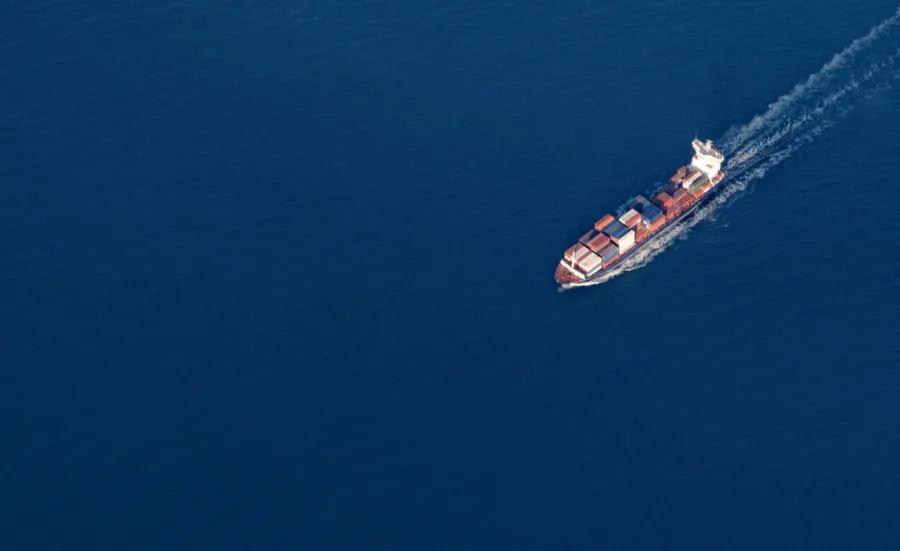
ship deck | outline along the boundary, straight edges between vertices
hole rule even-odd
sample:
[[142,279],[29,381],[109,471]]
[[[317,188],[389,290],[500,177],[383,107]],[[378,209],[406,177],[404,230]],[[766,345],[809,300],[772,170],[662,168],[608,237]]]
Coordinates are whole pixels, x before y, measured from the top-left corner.
[[[613,263],[588,277],[579,278],[564,264],[565,260],[561,260],[557,268],[555,276],[557,282],[566,287],[574,287],[592,282],[608,274],[650,243],[658,239],[681,223],[693,217],[699,209],[706,205],[720,190],[725,179],[723,178],[703,196],[677,217],[667,223],[656,232],[621,256]],[[567,278],[573,279],[565,281],[557,277],[561,270],[567,274]]]

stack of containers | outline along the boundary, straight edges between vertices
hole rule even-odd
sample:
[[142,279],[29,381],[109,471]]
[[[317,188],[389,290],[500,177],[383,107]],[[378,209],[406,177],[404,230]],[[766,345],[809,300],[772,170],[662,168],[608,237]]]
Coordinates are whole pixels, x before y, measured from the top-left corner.
[[703,173],[699,170],[695,170],[685,177],[682,184],[683,188],[687,189],[695,182],[700,178]]
[[606,246],[610,241],[609,237],[603,233],[599,233],[589,241],[587,245],[593,252],[598,252]]
[[704,174],[703,176],[694,180],[692,184],[687,188],[688,193],[689,193],[696,198],[699,198],[703,193],[699,191],[704,185],[709,183],[708,177]]
[[618,254],[624,253],[634,245],[635,232],[624,226],[620,221],[617,220],[610,224],[603,230],[605,234],[609,236],[611,241],[618,246]]
[[619,255],[623,254],[632,248],[635,244],[635,237],[636,233],[634,229],[630,230],[620,238],[611,240],[616,243],[619,249]]
[[604,267],[612,263],[618,258],[619,252],[617,245],[610,243],[600,251],[599,254],[602,260]]
[[597,232],[602,231],[608,225],[616,219],[612,215],[606,214],[599,221],[595,222],[594,227]]
[[653,204],[649,204],[642,213],[645,219],[652,221],[654,221],[661,217],[664,217],[664,213],[660,208]]
[[641,220],[641,215],[636,209],[632,208],[620,217],[619,220],[625,227],[632,228],[637,225],[638,225]]
[[678,183],[681,181],[685,174],[687,169],[686,167],[682,166],[677,172],[670,180],[674,183]]
[[664,219],[664,213],[659,207],[642,197],[639,197],[635,202],[636,204],[635,209],[639,211],[648,224],[662,218]]
[[644,197],[640,195],[632,200],[629,204],[629,208],[632,208],[641,213],[643,213],[643,209],[651,203]]
[[627,227],[617,220],[615,220],[603,228],[603,233],[609,236],[614,243],[619,238],[629,231]]
[[700,198],[699,197],[705,194],[712,188],[712,184],[708,181],[705,181],[699,188],[695,194],[694,195],[693,193],[694,197]]
[[655,204],[644,199],[642,214],[649,232],[654,232],[661,228],[665,223],[666,219],[663,210]]
[[578,267],[584,272],[586,276],[591,276],[602,268],[602,261],[601,257],[593,253],[589,252],[578,260]]
[[577,243],[564,252],[564,259],[571,264],[573,260],[576,262],[591,251],[583,245]]
[[647,230],[651,233],[656,232],[664,226],[666,222],[666,218],[662,212],[658,210],[657,211],[648,216],[646,215]]
[[652,201],[652,202],[666,213],[673,203],[673,197],[664,191],[656,195]]
[[655,220],[658,216],[663,214],[659,207],[655,205],[642,196],[639,196],[633,200],[630,206],[635,210],[643,215],[644,219],[651,219]]
[[676,201],[680,201],[682,211],[686,210],[689,207],[695,202],[695,198],[683,189],[679,191],[681,191],[680,197],[672,196]]
[[635,242],[638,244],[642,242],[646,239],[649,234],[648,230],[645,226],[643,219],[642,222],[638,224],[634,227],[635,233]]
[[596,231],[592,229],[579,238],[579,243],[586,244],[595,236],[597,232]]

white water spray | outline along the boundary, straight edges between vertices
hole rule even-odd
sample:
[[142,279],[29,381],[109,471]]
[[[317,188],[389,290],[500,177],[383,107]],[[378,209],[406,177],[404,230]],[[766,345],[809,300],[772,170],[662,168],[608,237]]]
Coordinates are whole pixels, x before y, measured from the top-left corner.
[[830,81],[838,70],[847,65],[868,47],[893,29],[900,21],[900,6],[894,15],[875,26],[864,36],[856,39],[842,51],[837,54],[816,73],[809,76],[806,81],[798,84],[788,93],[782,96],[768,107],[764,113],[755,117],[746,125],[731,130],[722,138],[723,151],[728,155],[756,136],[756,134],[781,118],[794,104],[805,99],[807,95]]

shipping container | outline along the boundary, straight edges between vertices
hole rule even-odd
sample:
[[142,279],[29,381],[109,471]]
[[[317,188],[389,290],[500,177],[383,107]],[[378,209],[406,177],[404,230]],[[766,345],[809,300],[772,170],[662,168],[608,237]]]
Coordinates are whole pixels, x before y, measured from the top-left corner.
[[629,230],[628,232],[619,238],[610,239],[620,248],[620,254],[629,248],[634,245],[635,239],[635,234],[634,230]]
[[610,214],[605,214],[599,221],[595,222],[594,229],[597,231],[601,231],[608,225],[616,219]]
[[586,254],[590,253],[590,249],[579,243],[577,243],[571,247],[564,252],[564,257],[567,261],[571,262],[574,254],[576,261],[582,257]]
[[610,241],[609,237],[605,234],[599,233],[588,242],[588,247],[595,252],[599,251],[609,243]]
[[652,201],[654,204],[664,211],[668,209],[672,205],[673,199],[667,192],[662,192],[658,194]]
[[682,181],[681,180],[684,176],[686,172],[686,167],[682,166],[684,167],[679,168],[675,175],[673,175],[670,179],[670,181],[674,183],[678,182]]
[[602,262],[601,257],[593,253],[590,253],[582,258],[578,261],[578,265],[587,275],[593,271],[597,271],[594,269],[602,267]]
[[635,243],[634,236],[632,233],[627,236],[622,238],[618,244],[620,256],[624,254],[634,247]]
[[626,227],[631,227],[635,225],[639,222],[641,218],[641,214],[634,209],[631,209],[619,217],[619,221]]
[[650,232],[644,224],[642,219],[642,223],[636,225],[634,229],[635,233],[635,242],[640,243],[644,241],[648,236]]
[[595,230],[591,229],[586,233],[582,236],[580,237],[578,241],[583,244],[587,244],[596,234],[597,233]]
[[663,212],[660,208],[653,204],[649,204],[644,210],[643,215],[647,220],[652,222],[659,218],[663,216]]
[[647,230],[650,232],[656,232],[664,226],[666,222],[666,217],[661,217],[651,223]]
[[603,261],[603,265],[606,266],[610,264],[615,261],[618,256],[619,252],[617,245],[610,243],[603,249],[599,253]]
[[695,170],[685,177],[683,181],[683,187],[687,188],[697,180],[703,174],[700,170]]
[[694,196],[700,188],[709,181],[707,176],[705,174],[694,181],[686,190]]
[[652,203],[643,196],[639,195],[632,200],[627,206],[635,210],[640,213],[643,213],[644,209],[648,206],[652,206]]
[[585,273],[586,277],[590,277],[594,275],[602,269],[603,267],[602,263],[598,263],[595,267]]
[[678,197],[673,196],[674,202],[673,208],[677,208],[683,211],[687,208],[689,201],[693,201],[693,197],[685,190],[681,190],[685,193],[679,195]]
[[692,196],[698,199],[710,190],[712,186],[709,182],[707,182],[701,186],[695,191],[691,193]]
[[629,231],[622,223],[616,220],[604,228],[603,232],[612,238],[616,238],[620,237]]

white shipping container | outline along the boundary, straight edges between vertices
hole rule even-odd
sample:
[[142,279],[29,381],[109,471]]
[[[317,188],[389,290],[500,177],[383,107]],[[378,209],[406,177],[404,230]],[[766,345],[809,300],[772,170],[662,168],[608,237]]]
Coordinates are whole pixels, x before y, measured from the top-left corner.
[[683,187],[686,189],[698,179],[703,173],[698,170],[693,172],[687,177],[683,181]]
[[578,266],[586,273],[592,273],[595,269],[600,267],[602,262],[600,257],[593,253],[591,253],[578,261]]
[[[576,261],[583,257],[591,252],[588,248],[581,244],[576,244],[574,247],[574,256]],[[569,252],[573,249],[571,248],[565,252],[564,257],[567,261],[572,262],[572,254]]]
[[590,270],[585,272],[585,276],[589,277],[593,275],[602,269],[602,267],[599,263],[597,266]]
[[578,249],[575,254],[576,262],[588,255],[593,254],[590,249],[585,246],[580,244]]
[[620,255],[624,253],[634,246],[635,242],[635,231],[631,229],[628,233],[618,240],[619,253]]
[[619,221],[624,225],[628,226],[627,221],[632,219],[639,214],[635,209],[631,209],[628,211],[620,217],[619,216]]

